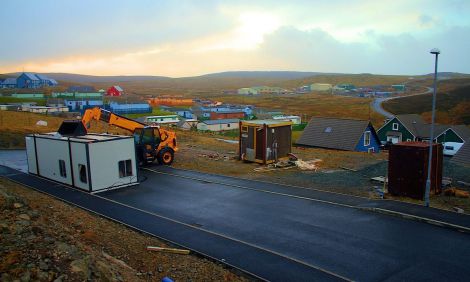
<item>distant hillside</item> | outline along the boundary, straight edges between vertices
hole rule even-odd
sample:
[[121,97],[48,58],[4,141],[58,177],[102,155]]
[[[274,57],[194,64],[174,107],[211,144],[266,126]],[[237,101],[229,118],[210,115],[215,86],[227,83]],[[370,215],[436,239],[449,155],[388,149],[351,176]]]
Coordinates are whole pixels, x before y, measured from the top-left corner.
[[210,74],[206,74],[198,77],[205,78],[258,78],[281,79],[287,80],[291,79],[297,79],[301,78],[314,76],[319,75],[339,75],[331,73],[311,72],[289,71],[228,71],[226,72],[214,73]]
[[49,77],[61,81],[75,82],[82,83],[98,83],[121,82],[146,81],[152,81],[167,80],[172,79],[168,77],[158,76],[102,76],[82,75],[78,74],[58,73],[43,73]]
[[313,76],[297,79],[291,80],[285,83],[285,87],[296,87],[301,85],[305,85],[315,83],[328,83],[334,85],[342,83],[348,83],[353,84],[358,87],[365,86],[384,85],[388,85],[402,83],[409,81],[409,76],[393,75],[377,75],[371,74],[365,73],[367,74],[336,74],[332,75],[326,74],[320,74]]
[[[449,79],[438,84],[438,92],[436,101],[437,117],[437,122],[442,123],[465,124],[470,125],[470,79]],[[385,102],[383,106],[386,110],[395,114],[405,114],[414,113],[423,115],[425,118],[429,119],[432,106],[432,94],[396,99]]]

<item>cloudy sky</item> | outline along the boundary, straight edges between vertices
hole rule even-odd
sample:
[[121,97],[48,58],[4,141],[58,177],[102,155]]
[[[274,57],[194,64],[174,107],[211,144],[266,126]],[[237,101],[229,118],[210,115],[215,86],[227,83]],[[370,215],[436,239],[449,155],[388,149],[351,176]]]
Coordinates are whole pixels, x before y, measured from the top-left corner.
[[30,1],[2,0],[0,8],[1,39],[0,44],[0,73],[23,71],[40,72],[65,72],[100,75],[159,75],[177,77],[198,75],[214,72],[236,70],[285,70],[355,73],[396,74],[421,74],[433,72],[433,58],[429,51],[433,47],[440,47],[439,70],[470,73],[470,0],[390,0],[267,1],[260,0],[242,1],[128,0],[46,0]]

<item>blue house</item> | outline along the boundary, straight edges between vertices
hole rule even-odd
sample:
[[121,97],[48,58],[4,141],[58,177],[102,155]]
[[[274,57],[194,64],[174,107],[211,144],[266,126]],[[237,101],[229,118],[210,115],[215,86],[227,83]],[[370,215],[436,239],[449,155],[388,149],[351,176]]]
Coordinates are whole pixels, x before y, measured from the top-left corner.
[[376,132],[370,121],[363,120],[341,119],[335,118],[313,117],[304,130],[301,137],[298,140],[296,144],[306,146],[350,151],[365,152],[379,152],[379,148],[380,142]]
[[17,79],[17,88],[37,88],[41,87],[41,83],[40,79],[33,74],[31,73],[22,73]]
[[82,113],[87,109],[89,108],[98,107],[102,107],[103,105],[103,101],[101,100],[92,100],[88,99],[74,100],[65,99],[64,101],[64,105],[68,107],[70,112],[71,111],[78,111]]
[[118,114],[124,114],[145,113],[151,113],[152,109],[148,103],[132,103],[120,104],[116,102],[111,102],[109,105],[111,111]]
[[55,86],[59,84],[56,80],[48,78],[48,77],[40,74],[36,74],[25,72],[24,72],[17,78],[16,79],[16,85],[10,88],[39,88],[49,86]]
[[169,108],[168,111],[176,113],[177,115],[186,119],[192,119],[195,117],[190,109],[180,108]]
[[54,86],[58,85],[58,82],[55,80],[47,77],[41,74],[35,74],[35,75],[40,81],[40,83],[41,87],[48,86]]
[[17,79],[15,78],[7,78],[0,84],[0,88],[16,88],[17,83]]

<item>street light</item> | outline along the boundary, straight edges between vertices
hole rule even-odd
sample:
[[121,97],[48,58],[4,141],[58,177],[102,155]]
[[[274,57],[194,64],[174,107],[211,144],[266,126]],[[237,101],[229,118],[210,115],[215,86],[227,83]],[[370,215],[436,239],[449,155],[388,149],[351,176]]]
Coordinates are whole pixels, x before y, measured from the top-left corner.
[[429,200],[431,181],[431,171],[432,161],[433,145],[434,133],[435,111],[436,98],[437,82],[437,74],[438,60],[438,56],[440,53],[440,49],[434,48],[429,52],[435,56],[435,62],[434,83],[433,88],[432,111],[432,117],[430,134],[429,145],[428,168],[426,184],[424,199],[425,205],[427,207],[429,207]]

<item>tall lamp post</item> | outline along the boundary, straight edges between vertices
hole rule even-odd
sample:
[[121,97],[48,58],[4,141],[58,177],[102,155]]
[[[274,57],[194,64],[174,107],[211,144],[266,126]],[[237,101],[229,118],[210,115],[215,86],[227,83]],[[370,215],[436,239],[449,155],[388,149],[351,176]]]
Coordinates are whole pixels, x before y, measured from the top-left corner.
[[432,111],[432,117],[430,134],[429,145],[428,168],[426,184],[424,199],[425,205],[427,207],[429,207],[429,199],[431,183],[431,170],[432,164],[433,144],[434,134],[435,112],[436,97],[437,83],[437,74],[438,60],[438,56],[440,53],[440,49],[434,48],[429,52],[435,55],[435,62],[434,83],[433,88]]

